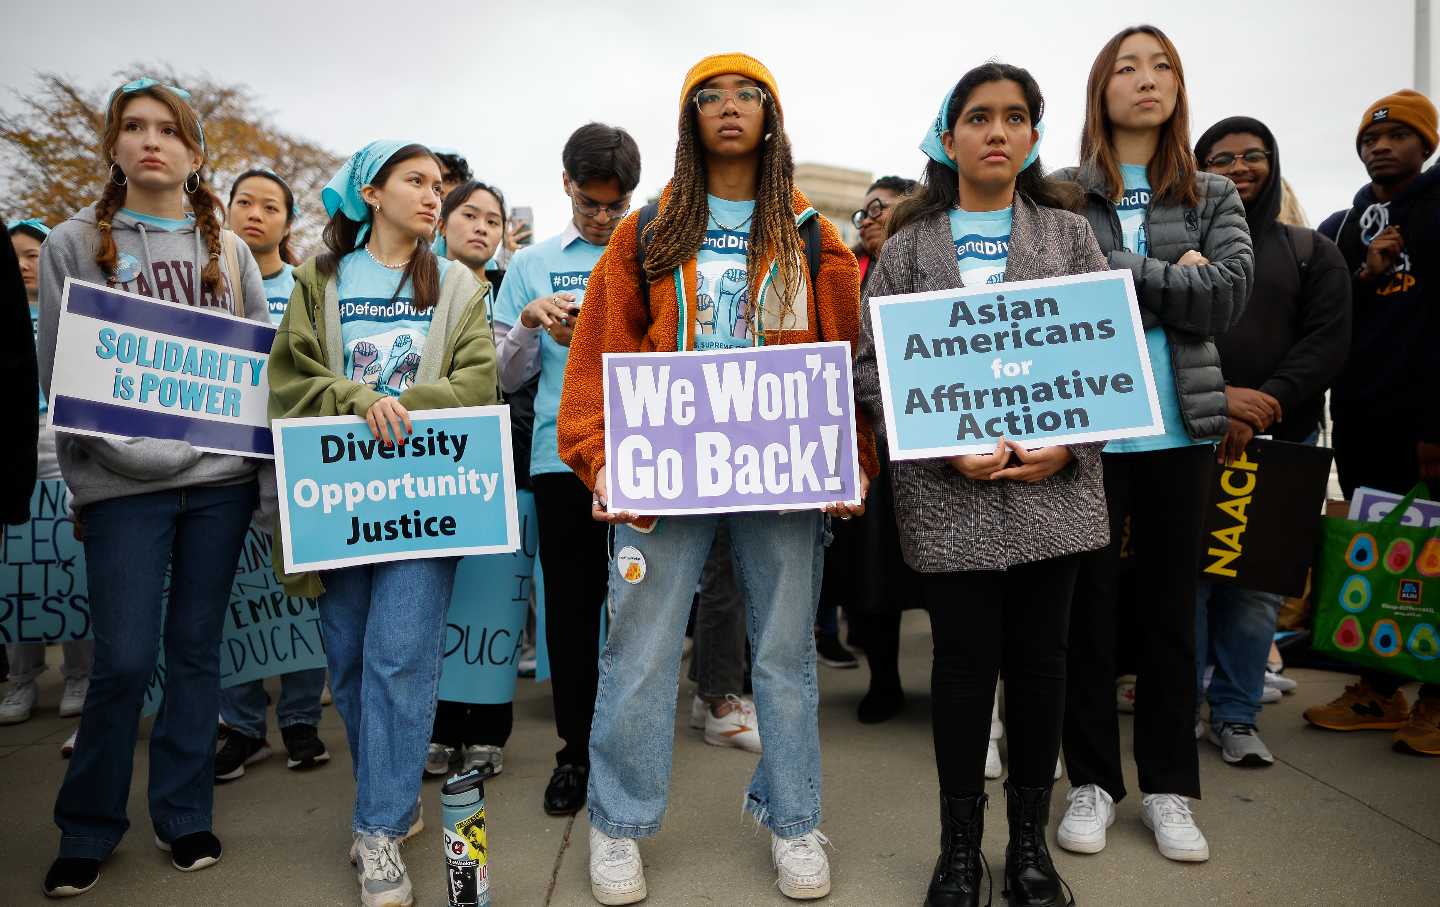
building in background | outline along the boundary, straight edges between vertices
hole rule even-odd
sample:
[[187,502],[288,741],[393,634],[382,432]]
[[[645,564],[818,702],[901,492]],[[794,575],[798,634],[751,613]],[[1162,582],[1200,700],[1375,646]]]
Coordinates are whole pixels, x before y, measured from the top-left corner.
[[866,171],[814,163],[798,163],[795,167],[794,182],[817,210],[836,225],[848,245],[854,246],[859,240],[858,232],[851,222],[850,216],[860,205],[872,181],[872,174]]

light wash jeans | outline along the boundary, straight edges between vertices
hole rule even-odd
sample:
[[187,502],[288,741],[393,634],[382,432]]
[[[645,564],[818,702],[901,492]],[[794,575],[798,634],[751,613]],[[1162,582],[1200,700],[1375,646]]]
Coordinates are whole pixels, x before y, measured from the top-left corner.
[[764,749],[745,797],[745,807],[755,819],[781,837],[797,837],[814,829],[820,822],[821,772],[817,716],[818,696],[813,629],[823,560],[823,514],[811,511],[791,514],[753,513],[712,516],[662,517],[651,534],[623,525],[615,527],[613,552],[634,546],[647,562],[643,580],[633,584],[623,580],[612,557],[609,582],[614,613],[600,665],[600,680],[590,745],[589,813],[592,825],[613,836],[638,838],[657,834],[666,806],[671,769],[679,666],[691,598],[720,523],[728,527],[737,577],[747,609],[746,628],[753,654],[752,681]]
[[[1198,583],[1196,600],[1197,704],[1209,700],[1211,723],[1217,725],[1226,722],[1255,725],[1260,710],[1267,660],[1283,599],[1281,595],[1203,581]],[[1214,672],[1208,692],[1203,689],[1203,675],[1209,658],[1213,658]]]
[[398,838],[408,831],[419,794],[427,747],[433,725],[443,652],[443,636],[458,558],[433,558],[390,562],[328,571],[322,576],[326,591],[318,600],[334,704],[344,721],[357,787],[352,827],[357,833]]
[[[20,643],[6,645],[9,667],[9,680],[18,683],[33,683],[46,669],[46,645],[42,643]],[[61,671],[65,681],[87,680],[92,670],[94,656],[94,639],[67,641],[60,643],[63,655]]]
[[[325,668],[316,668],[286,673],[280,676],[281,693],[276,706],[277,726],[282,729],[295,725],[318,726],[322,709],[320,701],[325,683]],[[262,739],[266,737],[267,719],[267,701],[262,678],[221,690],[221,716],[229,727],[248,737]]]

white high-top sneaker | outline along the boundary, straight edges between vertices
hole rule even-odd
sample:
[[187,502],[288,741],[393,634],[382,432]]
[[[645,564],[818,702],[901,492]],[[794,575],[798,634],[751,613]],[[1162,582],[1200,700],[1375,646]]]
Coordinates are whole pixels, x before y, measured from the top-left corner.
[[831,887],[829,863],[822,847],[830,841],[817,830],[796,837],[784,838],[772,834],[772,860],[777,871],[779,889],[788,897],[799,900],[819,899],[829,894]]
[[589,835],[590,848],[589,865],[592,893],[597,902],[603,905],[627,905],[644,900],[647,894],[643,865],[635,838],[615,838],[592,826]]

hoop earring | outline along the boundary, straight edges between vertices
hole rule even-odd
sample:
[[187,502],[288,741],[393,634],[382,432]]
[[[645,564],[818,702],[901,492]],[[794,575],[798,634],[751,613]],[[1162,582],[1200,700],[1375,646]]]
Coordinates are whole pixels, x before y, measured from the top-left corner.
[[192,172],[185,182],[184,187],[187,194],[192,194],[198,191],[200,185],[200,181],[197,170]]
[[[118,163],[113,162],[110,166],[110,181],[117,186],[124,187],[128,184],[128,179],[122,170],[118,167]],[[117,171],[119,175],[117,180],[116,176]]]

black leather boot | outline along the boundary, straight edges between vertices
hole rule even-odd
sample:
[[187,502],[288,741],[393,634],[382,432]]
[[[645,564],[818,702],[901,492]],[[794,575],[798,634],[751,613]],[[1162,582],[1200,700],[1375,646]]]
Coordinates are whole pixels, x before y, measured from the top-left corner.
[[1068,888],[1055,870],[1046,840],[1052,787],[1030,788],[1017,787],[1006,783],[1009,834],[1004,875],[1005,886],[1003,892],[1011,907],[1067,907],[1074,904]]
[[[979,907],[979,888],[982,876],[982,860],[981,845],[984,823],[984,812],[988,802],[988,795],[948,796],[941,793],[941,849],[927,893],[925,907]],[[990,906],[990,897],[987,892],[986,907]]]

